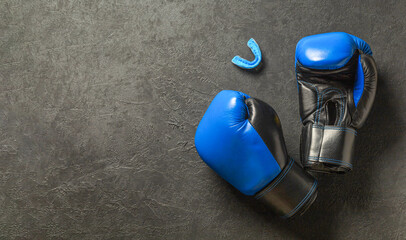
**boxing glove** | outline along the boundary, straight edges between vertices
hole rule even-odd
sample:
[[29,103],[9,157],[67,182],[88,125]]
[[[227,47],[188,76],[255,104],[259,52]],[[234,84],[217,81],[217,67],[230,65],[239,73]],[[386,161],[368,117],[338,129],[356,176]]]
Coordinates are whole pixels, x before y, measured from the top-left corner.
[[353,169],[352,157],[354,150],[354,142],[357,135],[357,131],[364,123],[371,109],[375,96],[377,85],[377,68],[369,45],[358,37],[342,32],[334,32],[305,37],[298,42],[296,49],[296,75],[299,93],[300,115],[303,126],[301,137],[301,159],[303,167],[308,170],[331,173],[344,173]]
[[270,207],[278,214],[283,217],[288,218],[303,212],[313,203],[317,195],[317,181],[288,156],[285,146],[280,120],[274,110],[268,105],[260,100],[251,97],[243,93],[229,90],[223,90],[214,99],[207,110],[198,126],[195,136],[195,145],[198,153],[205,163],[224,179],[245,195],[252,196],[262,201]]

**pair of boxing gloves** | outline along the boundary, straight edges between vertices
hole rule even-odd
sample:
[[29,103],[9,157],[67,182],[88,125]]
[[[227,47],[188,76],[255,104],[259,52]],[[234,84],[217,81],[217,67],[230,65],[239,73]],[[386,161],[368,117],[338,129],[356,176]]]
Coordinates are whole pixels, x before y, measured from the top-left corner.
[[205,163],[223,178],[244,194],[260,200],[273,209],[276,214],[288,218],[302,213],[313,203],[317,196],[317,180],[305,170],[332,173],[344,173],[350,171],[353,166],[352,158],[357,131],[365,121],[374,101],[377,83],[377,71],[370,47],[364,40],[346,33],[338,32],[308,36],[299,41],[296,48],[296,75],[299,95],[300,115],[303,126],[300,142],[302,167],[289,157],[285,146],[280,119],[272,107],[266,103],[241,92],[226,90],[220,92],[211,103],[198,126],[195,137],[195,145],[198,153]]

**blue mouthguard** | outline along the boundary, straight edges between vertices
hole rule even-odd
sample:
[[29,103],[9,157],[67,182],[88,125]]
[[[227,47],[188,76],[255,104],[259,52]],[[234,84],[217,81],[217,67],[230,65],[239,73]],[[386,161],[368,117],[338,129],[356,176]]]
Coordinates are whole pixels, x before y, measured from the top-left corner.
[[246,69],[253,69],[257,67],[260,63],[262,59],[262,54],[258,44],[256,42],[252,37],[247,43],[247,45],[251,50],[255,57],[256,58],[252,61],[249,61],[237,55],[232,59],[232,63],[241,68]]

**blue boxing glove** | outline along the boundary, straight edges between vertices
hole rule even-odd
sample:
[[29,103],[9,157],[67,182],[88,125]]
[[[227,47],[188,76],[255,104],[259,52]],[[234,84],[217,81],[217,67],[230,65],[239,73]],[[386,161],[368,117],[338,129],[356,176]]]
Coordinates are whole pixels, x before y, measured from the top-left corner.
[[303,125],[301,140],[301,160],[305,169],[321,172],[334,173],[344,173],[351,170],[353,166],[352,159],[355,138],[357,134],[356,130],[363,125],[371,109],[375,96],[377,84],[377,69],[369,45],[361,39],[352,35],[341,32],[334,32],[305,37],[298,42],[296,49],[296,75],[299,93],[300,114]]
[[288,156],[285,145],[280,121],[275,111],[267,104],[238,91],[224,90],[215,97],[202,119],[197,129],[195,137],[195,146],[200,156],[214,171],[244,194],[261,200],[273,209],[277,214],[286,218],[302,213],[312,204],[317,195],[317,181],[307,173],[292,159]]

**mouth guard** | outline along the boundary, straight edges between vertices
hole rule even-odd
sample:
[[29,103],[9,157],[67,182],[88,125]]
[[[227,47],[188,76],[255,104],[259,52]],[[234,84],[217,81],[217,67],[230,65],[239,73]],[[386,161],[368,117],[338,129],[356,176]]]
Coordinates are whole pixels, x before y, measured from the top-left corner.
[[241,68],[244,69],[252,70],[258,67],[259,66],[262,59],[262,54],[258,44],[256,42],[252,37],[247,43],[247,45],[251,50],[255,57],[256,58],[252,61],[249,61],[237,55],[232,59],[232,63]]

